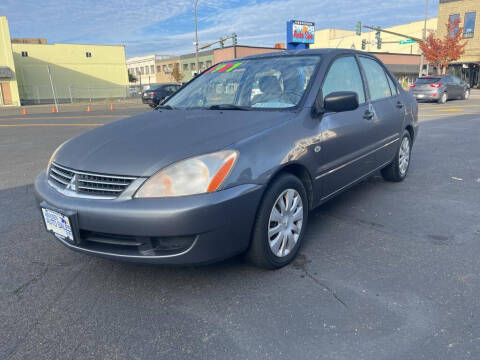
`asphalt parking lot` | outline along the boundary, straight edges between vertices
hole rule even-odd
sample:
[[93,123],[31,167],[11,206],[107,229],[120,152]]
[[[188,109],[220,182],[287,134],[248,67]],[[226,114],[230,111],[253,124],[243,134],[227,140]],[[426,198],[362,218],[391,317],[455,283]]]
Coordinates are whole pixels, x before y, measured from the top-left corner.
[[421,129],[413,150],[410,174],[403,183],[387,183],[376,175],[312,212],[304,246],[294,264],[277,271],[260,270],[237,258],[213,265],[200,267],[173,267],[140,265],[110,261],[71,252],[45,231],[33,194],[32,180],[46,165],[53,150],[66,139],[97,126],[149,109],[140,108],[105,111],[28,115],[0,115],[0,358],[7,359],[400,359],[479,359],[480,353],[480,95],[475,95],[468,101],[452,101],[444,105],[420,104]]

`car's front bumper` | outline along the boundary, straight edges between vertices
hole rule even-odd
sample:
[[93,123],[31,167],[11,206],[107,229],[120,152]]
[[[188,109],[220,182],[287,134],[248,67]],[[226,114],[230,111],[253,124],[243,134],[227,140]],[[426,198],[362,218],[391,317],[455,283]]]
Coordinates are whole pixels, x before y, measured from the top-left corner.
[[233,256],[247,250],[256,212],[263,190],[262,185],[246,184],[213,193],[173,198],[143,199],[127,199],[105,200],[74,198],[62,195],[48,184],[46,175],[43,171],[35,180],[35,194],[39,204],[62,210],[75,212],[78,234],[108,234],[107,239],[123,241],[127,239],[159,239],[167,241],[178,238],[192,238],[191,245],[177,252],[162,253],[147,251],[130,246],[126,252],[122,246],[94,243],[81,236],[78,242],[73,244],[67,241],[58,239],[66,246],[75,251],[121,260],[138,262],[180,264],[193,264],[213,262]]

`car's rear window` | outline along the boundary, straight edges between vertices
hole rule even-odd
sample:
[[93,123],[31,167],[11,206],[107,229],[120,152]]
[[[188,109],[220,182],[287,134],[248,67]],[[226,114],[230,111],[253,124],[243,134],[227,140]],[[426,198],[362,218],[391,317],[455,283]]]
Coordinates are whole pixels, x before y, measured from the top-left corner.
[[415,82],[415,84],[432,84],[440,81],[442,79],[438,77],[430,77],[428,78],[418,78]]

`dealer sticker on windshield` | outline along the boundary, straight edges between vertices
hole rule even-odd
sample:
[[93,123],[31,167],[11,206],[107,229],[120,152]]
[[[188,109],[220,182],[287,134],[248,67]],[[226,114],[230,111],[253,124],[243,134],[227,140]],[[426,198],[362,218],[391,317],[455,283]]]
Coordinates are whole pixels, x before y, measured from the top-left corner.
[[43,217],[48,231],[52,231],[54,234],[58,235],[63,238],[69,240],[73,242],[74,240],[71,226],[70,221],[68,217],[57,212],[53,211],[49,209],[42,208]]

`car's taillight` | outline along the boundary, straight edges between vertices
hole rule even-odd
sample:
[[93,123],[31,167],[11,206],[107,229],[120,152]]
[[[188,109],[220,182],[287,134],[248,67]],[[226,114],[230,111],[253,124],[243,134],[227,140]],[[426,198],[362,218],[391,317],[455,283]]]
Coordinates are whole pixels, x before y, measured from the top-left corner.
[[440,88],[442,85],[442,83],[436,83],[434,84],[430,84],[430,87],[436,88]]
[[416,84],[412,84],[411,83],[410,88],[415,88],[416,86]]

